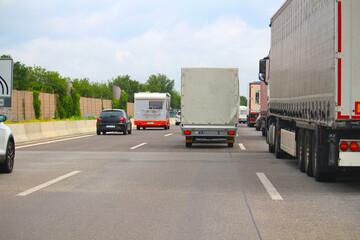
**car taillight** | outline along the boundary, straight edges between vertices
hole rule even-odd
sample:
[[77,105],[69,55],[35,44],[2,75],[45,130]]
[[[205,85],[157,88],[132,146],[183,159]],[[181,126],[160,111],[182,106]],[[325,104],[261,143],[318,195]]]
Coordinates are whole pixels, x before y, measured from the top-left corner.
[[255,119],[254,118],[250,118],[250,121],[255,121]]
[[356,142],[351,142],[350,147],[351,150],[353,151],[357,151],[358,149],[358,143]]
[[233,131],[228,131],[227,134],[230,135],[235,135],[235,132]]
[[100,118],[97,118],[97,121],[100,122],[102,121],[102,118],[98,117]]
[[123,117],[119,119],[121,120],[119,121],[125,121],[125,118]]
[[187,130],[185,132],[184,130],[184,135],[190,135],[191,133],[191,131]]
[[347,151],[349,147],[348,143],[346,142],[341,142],[340,145],[340,149],[343,151]]

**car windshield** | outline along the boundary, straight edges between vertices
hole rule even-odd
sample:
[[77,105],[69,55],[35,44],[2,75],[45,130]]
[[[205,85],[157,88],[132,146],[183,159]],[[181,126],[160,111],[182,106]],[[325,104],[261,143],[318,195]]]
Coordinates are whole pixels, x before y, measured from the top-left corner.
[[122,112],[120,111],[103,111],[100,115],[100,117],[124,117]]

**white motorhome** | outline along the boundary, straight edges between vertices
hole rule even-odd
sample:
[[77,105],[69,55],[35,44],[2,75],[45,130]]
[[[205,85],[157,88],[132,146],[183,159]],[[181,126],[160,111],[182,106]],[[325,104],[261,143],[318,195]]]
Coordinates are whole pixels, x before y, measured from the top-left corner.
[[168,93],[156,93],[142,92],[140,93],[135,93],[134,98],[134,123],[137,127],[137,130],[140,130],[140,128],[146,129],[146,127],[162,127],[166,130],[170,128],[170,103],[171,95]]

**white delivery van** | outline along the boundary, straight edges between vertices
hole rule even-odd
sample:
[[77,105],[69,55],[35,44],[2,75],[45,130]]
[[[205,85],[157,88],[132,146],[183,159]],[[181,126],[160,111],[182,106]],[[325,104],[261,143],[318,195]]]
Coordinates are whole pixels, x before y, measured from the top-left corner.
[[239,106],[239,115],[238,119],[239,123],[247,123],[248,107],[246,106]]
[[146,127],[161,127],[166,130],[170,128],[170,105],[171,95],[168,93],[156,93],[142,92],[140,93],[135,93],[134,98],[134,123],[137,127],[137,130],[140,130],[140,128],[146,129]]

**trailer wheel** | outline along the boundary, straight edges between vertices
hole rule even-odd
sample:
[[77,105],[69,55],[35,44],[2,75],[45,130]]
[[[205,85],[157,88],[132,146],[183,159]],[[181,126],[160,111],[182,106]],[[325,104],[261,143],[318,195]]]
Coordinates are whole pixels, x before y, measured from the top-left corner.
[[303,129],[299,129],[298,133],[297,146],[296,148],[297,152],[297,160],[298,166],[301,172],[303,172],[305,171],[304,160],[304,131]]
[[186,142],[186,147],[189,148],[187,147],[192,147],[192,143],[188,142]]
[[235,143],[228,143],[228,147],[232,148],[234,144]]
[[304,155],[304,169],[306,174],[310,177],[314,176],[313,175],[312,168],[312,154],[313,150],[312,143],[312,133],[310,130],[306,130],[305,136]]
[[317,134],[313,134],[312,143],[313,143],[312,160],[312,172],[314,177],[316,181],[321,182],[334,181],[336,178],[336,172],[326,172],[325,173],[323,164],[325,159],[329,156],[327,156],[328,149],[328,145],[319,145],[318,139],[317,138]]

